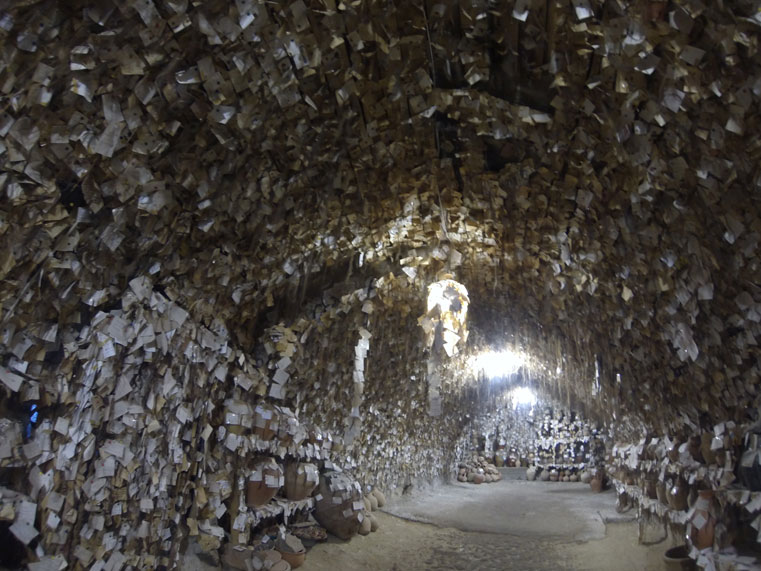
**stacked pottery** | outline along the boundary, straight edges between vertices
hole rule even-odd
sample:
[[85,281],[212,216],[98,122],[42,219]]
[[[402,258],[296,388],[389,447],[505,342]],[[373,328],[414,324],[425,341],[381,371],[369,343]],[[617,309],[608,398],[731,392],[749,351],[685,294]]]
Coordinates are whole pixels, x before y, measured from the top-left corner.
[[490,463],[482,456],[474,455],[469,462],[459,462],[457,479],[461,482],[470,482],[476,484],[497,482],[501,479],[501,475],[496,466]]
[[359,530],[359,535],[366,535],[379,529],[379,521],[373,512],[384,506],[386,501],[383,493],[378,490],[374,490],[363,498],[365,508],[365,512],[362,518]]

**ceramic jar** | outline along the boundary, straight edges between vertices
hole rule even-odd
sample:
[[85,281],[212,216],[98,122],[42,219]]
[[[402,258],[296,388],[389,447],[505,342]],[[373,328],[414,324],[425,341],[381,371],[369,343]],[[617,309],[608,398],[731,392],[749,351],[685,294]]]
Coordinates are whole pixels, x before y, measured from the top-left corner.
[[686,483],[682,478],[678,478],[668,491],[668,503],[670,508],[677,511],[685,511],[688,507],[688,487]]
[[264,403],[256,406],[254,410],[254,425],[253,430],[255,434],[259,439],[267,441],[272,440],[277,433],[279,426],[280,412],[274,406]]
[[715,515],[717,511],[713,490],[702,490],[698,492],[699,496],[695,504],[693,514],[689,521],[689,533],[690,541],[697,549],[702,550],[713,546],[714,542],[716,523],[716,519]]
[[328,531],[341,539],[347,540],[357,534],[365,514],[364,504],[360,484],[345,472],[328,472],[321,475],[319,484],[318,493],[315,497],[315,507],[314,516],[318,523]]
[[593,492],[599,493],[603,491],[604,487],[605,479],[605,475],[603,471],[597,470],[592,476],[590,482],[590,486]]
[[701,435],[701,453],[702,457],[706,464],[710,465],[716,463],[716,457],[715,453],[711,448],[712,443],[714,436],[713,432],[703,432]]
[[657,490],[657,477],[652,475],[647,475],[643,480],[643,491],[646,497],[650,499],[658,499]]
[[280,488],[284,483],[283,468],[272,458],[264,458],[255,462],[248,477],[246,492],[246,502],[247,506],[252,508],[259,507],[269,502],[277,493]]
[[306,499],[310,496],[319,482],[319,471],[315,465],[310,463],[296,462],[292,462],[287,465],[285,472],[285,494],[288,499],[293,501]]

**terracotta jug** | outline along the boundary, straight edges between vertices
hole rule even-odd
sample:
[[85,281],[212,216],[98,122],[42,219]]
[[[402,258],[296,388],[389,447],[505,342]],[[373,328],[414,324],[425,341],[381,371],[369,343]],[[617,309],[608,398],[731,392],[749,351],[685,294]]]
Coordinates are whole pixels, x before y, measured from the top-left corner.
[[697,549],[702,550],[713,546],[716,526],[714,494],[712,490],[700,490],[699,497],[696,502],[694,512],[689,522],[690,528],[690,539],[692,543]]

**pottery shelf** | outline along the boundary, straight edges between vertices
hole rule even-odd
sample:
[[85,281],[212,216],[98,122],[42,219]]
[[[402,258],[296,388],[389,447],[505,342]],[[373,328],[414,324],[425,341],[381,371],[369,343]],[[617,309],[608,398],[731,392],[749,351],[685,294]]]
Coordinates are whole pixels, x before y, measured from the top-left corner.
[[557,469],[562,470],[575,469],[581,471],[587,468],[587,463],[566,464],[558,463],[540,463],[538,462],[533,465],[544,470],[547,469]]
[[314,508],[314,498],[310,497],[303,500],[292,501],[281,497],[276,497],[266,505],[256,508],[248,508],[252,511],[258,512],[261,519],[272,517],[276,517],[282,514],[287,519],[291,515],[297,512],[305,510],[310,510]]
[[[691,510],[675,510],[665,505],[658,500],[647,497],[640,486],[627,484],[615,478],[611,479],[619,497],[624,493],[636,503],[639,509],[654,515],[662,520],[677,524],[686,525],[690,516]],[[715,569],[756,569],[761,561],[754,556],[750,555],[728,552],[714,552],[711,548],[700,551],[694,549],[690,554],[691,558],[695,559],[700,569],[712,562]],[[715,489],[714,494],[721,502],[740,506],[752,514],[761,512],[761,492],[755,492],[741,488],[730,488],[726,489]],[[761,543],[761,532],[756,542]],[[756,521],[761,522],[761,514]]]
[[258,507],[248,507],[239,513],[233,526],[234,530],[241,532],[247,531],[247,529],[253,529],[260,525],[262,521],[283,515],[286,526],[290,517],[297,512],[308,511],[314,509],[314,498],[310,497],[303,500],[291,501],[281,497],[276,497],[265,505]]
[[670,522],[685,525],[687,522],[689,512],[685,511],[675,510],[665,505],[658,500],[646,497],[642,490],[639,486],[635,485],[626,484],[614,478],[610,478],[619,496],[624,493],[636,502],[641,510],[646,511]]

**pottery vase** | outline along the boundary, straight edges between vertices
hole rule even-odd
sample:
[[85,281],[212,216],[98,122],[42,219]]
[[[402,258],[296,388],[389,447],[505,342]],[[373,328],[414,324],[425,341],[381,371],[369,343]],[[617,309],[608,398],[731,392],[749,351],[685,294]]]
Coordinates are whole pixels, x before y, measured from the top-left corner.
[[668,492],[668,502],[671,509],[678,511],[685,511],[688,507],[688,487],[685,481],[680,478],[670,488]]
[[713,546],[716,526],[714,494],[712,490],[701,490],[695,504],[693,514],[689,521],[690,531],[690,540],[697,549],[702,550]]
[[701,454],[704,460],[707,465],[716,464],[716,456],[715,452],[711,449],[711,445],[714,437],[713,432],[705,432],[701,434]]

